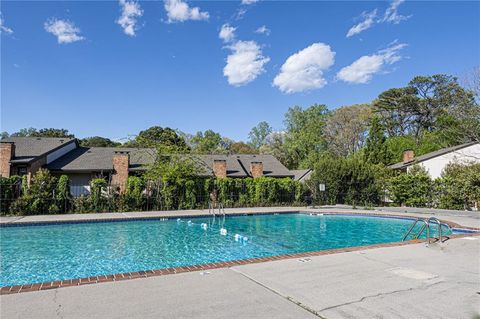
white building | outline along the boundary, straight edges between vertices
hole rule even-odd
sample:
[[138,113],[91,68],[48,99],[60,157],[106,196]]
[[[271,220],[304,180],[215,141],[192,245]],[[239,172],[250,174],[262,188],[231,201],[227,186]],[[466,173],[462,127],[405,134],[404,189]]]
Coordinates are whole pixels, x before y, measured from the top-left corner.
[[413,166],[418,165],[422,166],[428,173],[433,180],[440,177],[443,170],[449,163],[459,163],[463,164],[474,163],[480,163],[480,143],[474,142],[464,144],[442,149],[416,157],[412,150],[406,150],[403,154],[403,161],[390,166],[390,168],[398,170],[406,171],[408,172]]

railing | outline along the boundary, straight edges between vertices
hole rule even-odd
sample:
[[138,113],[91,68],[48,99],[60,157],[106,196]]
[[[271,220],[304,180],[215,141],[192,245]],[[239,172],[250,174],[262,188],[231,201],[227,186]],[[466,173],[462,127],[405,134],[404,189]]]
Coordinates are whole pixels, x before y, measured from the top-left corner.
[[[226,192],[218,195],[217,205],[214,212],[211,203],[210,190],[202,187],[196,188],[189,193],[182,189],[175,190],[170,192],[157,185],[148,185],[139,193],[120,193],[118,185],[109,184],[95,191],[88,185],[76,184],[70,184],[69,193],[63,198],[56,196],[55,191],[41,194],[42,198],[37,198],[35,194],[25,194],[20,184],[2,184],[0,188],[0,215],[37,215],[44,214],[106,212],[127,211],[156,211],[186,209],[209,209],[211,214],[217,217],[224,214],[225,208],[255,207],[270,206],[305,206],[305,197],[298,198],[296,192],[279,192],[275,198],[270,198],[267,193],[253,196],[247,193]],[[31,209],[33,200],[39,201],[35,203],[35,210]]]
[[444,242],[443,237],[444,237],[442,231],[442,226],[449,228],[450,227],[446,224],[442,223],[440,220],[435,217],[431,217],[426,220],[422,218],[417,218],[412,224],[402,239],[404,242],[413,230],[416,225],[420,222],[424,224],[422,226],[420,229],[417,233],[413,238],[414,239],[418,239],[425,230],[426,230],[426,241],[429,245],[430,243],[430,224],[437,224],[438,226],[438,240],[441,244],[442,243]]
[[215,205],[215,203],[211,201],[209,201],[208,205],[209,215],[213,215],[214,219],[216,215],[215,212],[215,206],[217,206],[218,211],[218,215],[223,215],[225,218],[225,211],[224,204],[221,202],[217,204],[219,205]]
[[423,223],[422,227],[415,237],[413,238],[416,239],[422,234],[426,227],[427,233],[427,240],[429,244],[430,242],[430,230],[428,222],[425,219],[421,218],[417,218],[414,222],[410,227],[402,239],[404,242],[413,230],[417,223],[421,222],[422,223]]
[[221,201],[219,204],[218,211],[219,211],[219,215],[222,214],[224,218],[225,216],[225,210],[224,205]]
[[443,241],[442,230],[442,226],[446,226],[448,229],[449,227],[447,224],[441,223],[441,221],[435,217],[431,217],[428,219],[428,223],[434,223],[438,225],[438,235],[439,233],[438,239],[440,242],[441,244]]

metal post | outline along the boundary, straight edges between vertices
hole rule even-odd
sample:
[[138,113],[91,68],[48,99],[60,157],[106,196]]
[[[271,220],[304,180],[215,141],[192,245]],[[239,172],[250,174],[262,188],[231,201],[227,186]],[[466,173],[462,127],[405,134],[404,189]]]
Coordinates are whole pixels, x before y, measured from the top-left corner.
[[428,221],[427,222],[426,226],[427,232],[427,243],[430,244],[430,229]]

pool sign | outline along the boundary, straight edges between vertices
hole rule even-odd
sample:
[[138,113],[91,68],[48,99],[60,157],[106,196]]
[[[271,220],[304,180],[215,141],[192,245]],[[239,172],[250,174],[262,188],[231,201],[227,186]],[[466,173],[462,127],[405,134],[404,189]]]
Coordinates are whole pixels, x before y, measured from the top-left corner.
[[321,192],[325,191],[325,184],[319,184],[319,191],[323,191]]

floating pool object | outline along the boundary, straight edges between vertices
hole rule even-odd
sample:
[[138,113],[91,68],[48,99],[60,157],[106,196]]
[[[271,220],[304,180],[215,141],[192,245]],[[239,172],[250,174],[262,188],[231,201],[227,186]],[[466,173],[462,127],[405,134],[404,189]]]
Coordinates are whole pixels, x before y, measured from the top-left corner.
[[202,223],[201,226],[202,229],[206,230],[208,227],[209,226],[205,223]]
[[177,223],[180,222],[181,222],[181,218],[177,218]]
[[235,240],[235,241],[239,242],[243,242],[244,243],[248,241],[248,237],[240,235],[241,234],[235,234],[234,238]]
[[190,219],[187,223],[189,227],[190,226],[193,224],[191,220]]
[[227,230],[225,228],[221,228],[220,230],[220,234],[225,236],[226,234],[227,236]]

